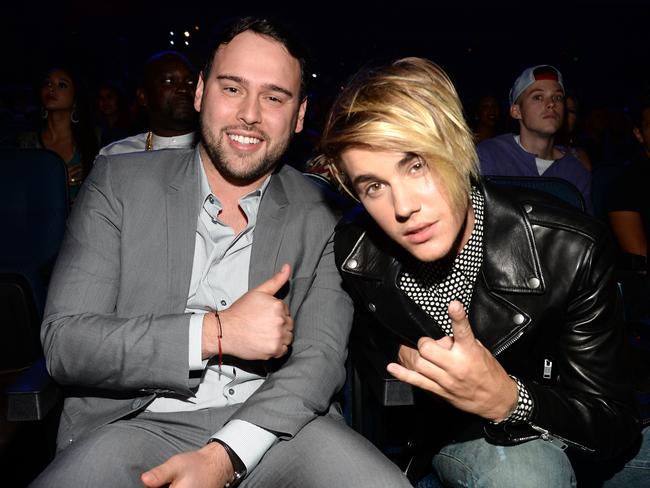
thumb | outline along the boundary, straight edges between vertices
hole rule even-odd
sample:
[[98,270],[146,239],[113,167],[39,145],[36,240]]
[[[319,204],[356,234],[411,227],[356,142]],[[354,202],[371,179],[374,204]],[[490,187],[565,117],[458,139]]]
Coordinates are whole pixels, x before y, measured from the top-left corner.
[[290,279],[291,269],[289,265],[285,263],[282,267],[279,272],[266,281],[261,284],[253,290],[272,295],[274,295]]
[[144,485],[149,488],[155,488],[163,486],[167,484],[172,481],[171,473],[169,471],[166,467],[165,463],[146,472],[141,475],[141,480]]
[[454,343],[473,341],[475,338],[464,307],[460,301],[454,300],[449,304],[448,313],[452,323],[452,328],[454,336]]

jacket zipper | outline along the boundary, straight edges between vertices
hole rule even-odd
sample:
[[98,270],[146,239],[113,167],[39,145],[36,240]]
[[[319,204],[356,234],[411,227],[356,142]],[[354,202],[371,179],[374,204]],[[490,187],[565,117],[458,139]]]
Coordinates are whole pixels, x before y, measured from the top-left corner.
[[493,353],[495,357],[511,346],[518,340],[522,337],[524,333],[524,329],[522,329],[516,334],[496,349]]

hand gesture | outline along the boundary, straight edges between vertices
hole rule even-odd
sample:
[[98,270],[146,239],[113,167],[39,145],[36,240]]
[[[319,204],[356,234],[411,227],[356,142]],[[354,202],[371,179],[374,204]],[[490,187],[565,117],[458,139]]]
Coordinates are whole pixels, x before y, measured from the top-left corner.
[[171,457],[164,463],[142,474],[140,479],[146,488],[153,488],[168,486],[172,488],[221,488],[234,476],[234,469],[223,446],[217,443],[211,443],[198,450],[182,453]]
[[[293,339],[293,321],[287,304],[273,296],[289,281],[291,270],[289,264],[284,264],[278,273],[257,287],[248,291],[228,308],[219,313],[223,333],[221,341],[223,353],[248,360],[263,360],[281,357],[287,353]],[[212,314],[207,314],[212,325],[204,320],[203,333],[203,341],[204,357],[215,355],[218,350],[216,337],[217,329],[216,320]]]
[[475,337],[462,304],[456,300],[449,305],[448,312],[453,326],[453,337],[444,337],[438,340],[422,337],[418,342],[417,350],[403,345],[399,352],[399,360],[402,365],[391,363],[386,369],[394,376],[400,380],[431,392],[441,397],[459,409],[495,421],[505,419],[516,407],[518,393],[516,383],[511,379],[497,360]]

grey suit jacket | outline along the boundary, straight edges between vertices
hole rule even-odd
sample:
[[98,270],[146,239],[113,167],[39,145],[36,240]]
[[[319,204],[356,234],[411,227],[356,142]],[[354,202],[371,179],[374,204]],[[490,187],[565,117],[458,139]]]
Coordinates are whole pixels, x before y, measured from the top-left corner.
[[[75,203],[50,285],[41,336],[49,372],[67,391],[59,430],[59,449],[94,429],[144,407],[161,391],[190,396],[199,381],[190,377],[188,369],[188,327],[190,314],[184,313],[189,290],[197,219],[200,207],[198,159],[193,150],[168,150],[99,157]],[[292,276],[285,299],[295,320],[294,340],[290,355],[267,376],[266,382],[230,417],[245,420],[289,439],[316,415],[328,412],[333,394],[341,388],[345,379],[344,365],[353,304],[341,287],[341,281],[333,260],[332,236],[336,218],[317,188],[291,167],[282,167],[273,175],[260,204],[250,262],[249,286],[253,288],[273,275],[285,261],[292,265]]]

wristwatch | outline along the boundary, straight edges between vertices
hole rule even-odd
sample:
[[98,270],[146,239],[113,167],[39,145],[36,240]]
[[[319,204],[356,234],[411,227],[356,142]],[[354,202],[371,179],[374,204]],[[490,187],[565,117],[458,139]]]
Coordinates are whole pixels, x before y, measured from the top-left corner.
[[233,466],[234,470],[234,474],[233,479],[225,484],[223,488],[235,488],[242,482],[245,477],[247,473],[247,469],[245,465],[239,457],[230,447],[230,446],[220,439],[214,438],[210,438],[208,443],[216,442],[220,444],[225,450]]

